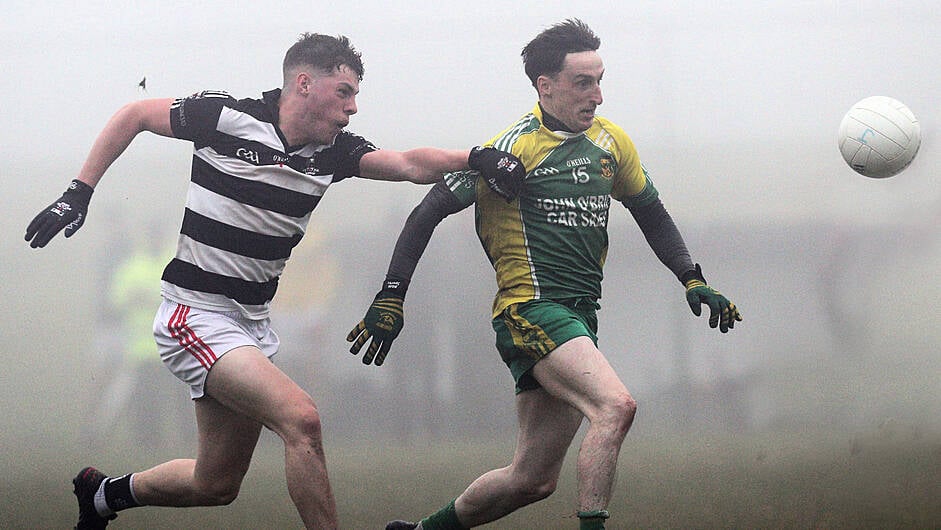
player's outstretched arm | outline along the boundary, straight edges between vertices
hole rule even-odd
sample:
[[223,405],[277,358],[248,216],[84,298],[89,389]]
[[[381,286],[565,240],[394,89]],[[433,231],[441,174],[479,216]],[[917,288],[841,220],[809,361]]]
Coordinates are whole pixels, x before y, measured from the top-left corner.
[[70,237],[84,224],[93,190],[107,169],[127,148],[135,136],[144,130],[167,136],[172,136],[169,110],[172,99],[138,100],[126,105],[114,114],[95,141],[77,178],[73,179],[61,197],[45,208],[30,222],[26,230],[25,238],[33,249],[44,247],[59,231],[65,230],[64,237]]
[[489,147],[477,146],[470,150],[448,150],[430,147],[423,147],[405,151],[376,150],[363,155],[360,161],[360,173],[362,177],[380,180],[405,181],[421,184],[438,183],[446,173],[469,169],[479,171],[490,189],[497,193],[509,202],[517,197],[523,184],[526,174],[524,166],[515,155]]
[[361,322],[354,327],[347,336],[346,341],[353,343],[349,351],[354,355],[358,354],[367,341],[371,341],[362,358],[364,364],[382,365],[394,341],[404,326],[404,298],[414,271],[436,227],[445,217],[468,206],[460,203],[443,182],[438,182],[429,192],[408,218],[397,241],[385,280],[381,289],[374,299]]

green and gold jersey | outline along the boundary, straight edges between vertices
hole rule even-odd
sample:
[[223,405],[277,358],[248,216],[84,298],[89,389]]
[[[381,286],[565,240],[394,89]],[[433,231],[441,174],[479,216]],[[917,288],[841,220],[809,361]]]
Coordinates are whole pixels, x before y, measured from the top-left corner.
[[538,104],[535,109],[492,139],[488,144],[517,156],[527,169],[527,178],[519,198],[509,203],[491,191],[475,172],[457,172],[445,176],[449,189],[465,206],[476,202],[476,229],[484,249],[495,270],[498,290],[493,307],[494,317],[513,303],[541,299],[601,298],[602,271],[608,247],[607,224],[611,198],[630,206],[641,206],[656,200],[657,192],[642,166],[632,141],[622,129],[604,118],[596,117],[590,129],[576,134],[553,132],[543,126],[541,110]]

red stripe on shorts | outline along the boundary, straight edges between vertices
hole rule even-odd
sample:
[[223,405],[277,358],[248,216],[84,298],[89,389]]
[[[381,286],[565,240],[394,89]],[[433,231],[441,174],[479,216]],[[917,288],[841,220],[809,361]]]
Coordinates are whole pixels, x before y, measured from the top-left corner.
[[190,327],[186,324],[186,318],[190,310],[189,306],[178,304],[168,324],[169,329],[172,337],[176,339],[182,347],[197,359],[203,367],[209,370],[217,358],[211,348],[202,341]]

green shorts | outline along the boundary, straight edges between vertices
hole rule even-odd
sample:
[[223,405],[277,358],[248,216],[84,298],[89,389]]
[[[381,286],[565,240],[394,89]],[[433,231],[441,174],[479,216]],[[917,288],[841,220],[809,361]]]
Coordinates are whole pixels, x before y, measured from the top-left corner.
[[571,339],[581,336],[588,336],[597,346],[597,301],[587,299],[556,300],[533,300],[509,306],[498,316],[491,321],[496,334],[496,346],[503,360],[510,370],[516,382],[516,393],[539,388],[539,384],[531,374],[531,370],[534,365],[558,346]]

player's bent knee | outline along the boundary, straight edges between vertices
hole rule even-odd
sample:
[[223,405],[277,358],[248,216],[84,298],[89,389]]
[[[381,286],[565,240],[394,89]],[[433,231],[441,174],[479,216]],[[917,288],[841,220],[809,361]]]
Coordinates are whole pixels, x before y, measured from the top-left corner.
[[625,434],[630,429],[635,417],[637,409],[637,403],[631,395],[626,395],[622,400],[621,404],[622,412],[622,421],[621,428]]
[[631,425],[636,414],[637,408],[637,403],[632,396],[628,395],[622,397],[620,406],[622,411],[622,416],[627,424],[627,428]]
[[222,506],[231,504],[237,497],[239,493],[241,484],[241,476],[236,479],[228,479],[216,480],[205,486],[200,488],[200,492],[203,501],[202,504],[206,506]]
[[235,489],[235,491],[220,492],[219,494],[212,497],[212,503],[209,505],[216,506],[225,506],[231,504],[237,498],[239,491]]
[[321,417],[318,410],[312,401],[304,405],[296,407],[292,413],[289,421],[290,425],[282,435],[286,442],[309,443],[319,444],[322,439],[322,426]]
[[603,417],[605,422],[609,422],[612,429],[621,434],[626,434],[633,422],[637,409],[637,404],[633,397],[628,394],[622,394],[609,401],[604,408],[604,413]]
[[540,477],[533,480],[518,482],[515,489],[517,497],[522,501],[522,504],[530,504],[544,499],[550,496],[556,491],[558,482],[554,479]]
[[553,483],[544,483],[534,488],[527,489],[522,492],[522,496],[527,503],[534,503],[549,497],[556,491],[557,485],[554,481]]
[[316,407],[310,406],[303,411],[297,418],[299,428],[307,437],[314,438],[319,440],[321,438],[322,426],[321,417]]

